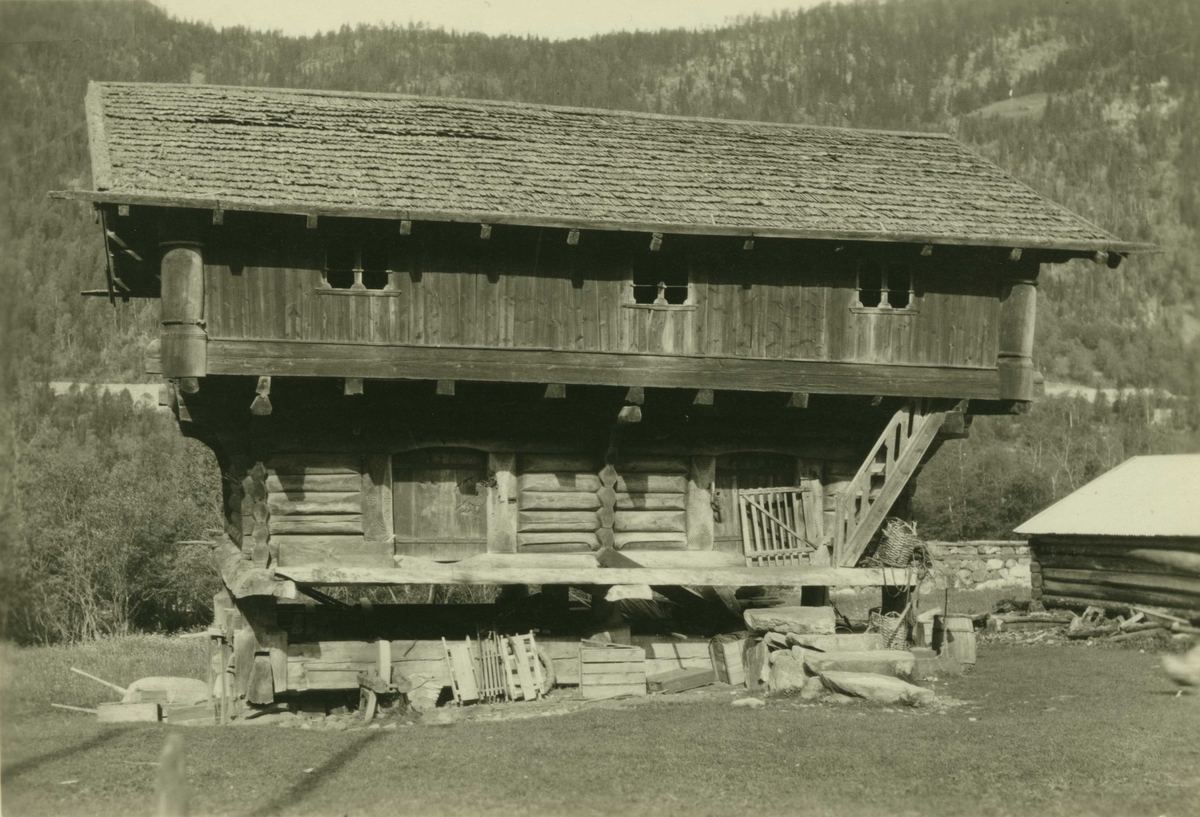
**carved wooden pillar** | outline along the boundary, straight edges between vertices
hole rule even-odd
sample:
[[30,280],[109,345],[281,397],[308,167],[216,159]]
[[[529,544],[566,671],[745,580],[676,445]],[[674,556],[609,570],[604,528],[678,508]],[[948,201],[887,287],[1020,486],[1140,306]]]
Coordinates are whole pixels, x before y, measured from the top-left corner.
[[1005,400],[1032,400],[1034,396],[1034,368],[1032,359],[1036,315],[1037,269],[1035,268],[1020,277],[1012,278],[1005,283],[1001,299],[999,333],[998,365],[1000,382],[1000,399]]
[[206,354],[207,334],[204,328],[204,273],[202,253],[200,243],[169,241],[160,245],[163,251],[161,266],[161,304],[162,312],[161,357],[162,373],[165,378],[199,378],[205,376],[207,365]]

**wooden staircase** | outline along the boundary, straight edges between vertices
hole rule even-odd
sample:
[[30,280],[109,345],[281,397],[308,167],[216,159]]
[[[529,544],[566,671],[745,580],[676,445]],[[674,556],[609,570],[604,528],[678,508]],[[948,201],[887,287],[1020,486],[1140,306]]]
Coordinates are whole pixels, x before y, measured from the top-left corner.
[[835,566],[854,567],[895,502],[931,447],[949,412],[931,410],[927,400],[915,399],[900,409],[891,419],[855,476],[838,497],[833,537]]

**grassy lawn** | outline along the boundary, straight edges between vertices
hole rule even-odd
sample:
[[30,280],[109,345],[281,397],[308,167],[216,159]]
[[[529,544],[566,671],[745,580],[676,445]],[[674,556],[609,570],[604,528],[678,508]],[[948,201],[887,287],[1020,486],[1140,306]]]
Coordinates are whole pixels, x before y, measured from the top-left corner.
[[[962,704],[918,710],[865,705],[805,704],[794,698],[773,699],[760,710],[730,707],[732,696],[710,694],[689,702],[657,702],[529,720],[330,733],[271,727],[184,728],[194,814],[617,814],[919,814],[1184,815],[1200,813],[1200,696],[1177,698],[1152,654],[1130,650],[1070,647],[983,646],[974,673],[937,684],[938,691]],[[47,701],[105,700],[104,691],[60,677],[84,648],[124,653],[140,664],[126,673],[114,662],[107,677],[125,683],[171,655],[202,670],[202,647],[161,640],[161,649],[120,649],[119,643],[69,650],[8,650],[2,750],[3,814],[153,814],[154,767],[167,727],[96,725],[90,717],[50,710]]]

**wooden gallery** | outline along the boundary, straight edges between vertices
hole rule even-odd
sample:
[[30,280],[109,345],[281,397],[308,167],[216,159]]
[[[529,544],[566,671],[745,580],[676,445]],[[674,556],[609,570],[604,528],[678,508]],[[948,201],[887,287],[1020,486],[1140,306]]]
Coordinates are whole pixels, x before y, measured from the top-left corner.
[[[741,626],[730,614],[756,587],[797,587],[818,604],[824,587],[897,584],[905,573],[872,565],[873,547],[885,516],[906,517],[915,475],[946,438],[967,433],[973,415],[1022,412],[1034,397],[1033,339],[1040,265],[1084,257],[1111,268],[1142,245],[1128,244],[1039,196],[944,134],[869,131],[407,96],[185,85],[94,83],[86,99],[94,189],[54,195],[94,203],[108,255],[106,297],[161,299],[161,338],[147,353],[148,369],[164,378],[182,430],[212,448],[223,476],[226,538],[214,548],[227,592],[218,598],[217,623],[232,639],[236,692],[259,704],[300,690],[357,690],[364,671],[448,685],[440,638],[536,628],[541,642],[578,655],[580,637],[621,631],[610,587],[648,586],[686,615],[659,625],[668,633]],[[327,587],[387,588],[404,585],[500,585],[499,602],[485,605],[347,604]],[[577,664],[556,658],[562,683]]]

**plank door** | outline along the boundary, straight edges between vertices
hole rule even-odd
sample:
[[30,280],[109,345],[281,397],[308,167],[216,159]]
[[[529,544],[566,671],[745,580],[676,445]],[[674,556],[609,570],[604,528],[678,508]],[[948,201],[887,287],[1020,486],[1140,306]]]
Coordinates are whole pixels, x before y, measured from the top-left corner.
[[420,449],[396,455],[393,460],[393,505],[396,554],[442,558],[462,558],[487,551],[487,454],[479,451],[459,448]]
[[715,484],[717,490],[714,526],[714,550],[742,554],[743,549],[738,496],[739,489],[783,487],[795,486],[796,476],[796,462],[793,456],[756,453],[740,453],[717,457],[716,465]]

